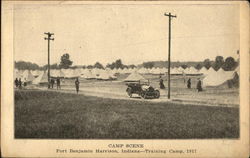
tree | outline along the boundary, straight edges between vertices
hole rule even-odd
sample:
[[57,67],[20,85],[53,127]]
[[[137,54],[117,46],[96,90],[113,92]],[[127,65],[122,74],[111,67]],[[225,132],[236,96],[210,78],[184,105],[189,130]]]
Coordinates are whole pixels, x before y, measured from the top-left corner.
[[188,67],[186,64],[181,65],[182,68],[185,69]]
[[119,69],[117,68],[123,68],[123,65],[121,59],[119,59],[115,61],[115,68]]
[[131,65],[126,66],[129,68],[133,68],[132,69],[137,67],[133,64]]
[[222,66],[225,71],[230,71],[234,70],[237,66],[237,63],[233,57],[227,57],[223,65],[224,66]]
[[19,69],[20,70],[27,70],[25,69],[32,70],[39,69],[39,66],[37,64],[29,62],[22,61],[18,61],[16,62],[15,60],[15,68]]
[[205,59],[203,62],[203,64],[208,70],[211,66],[211,61],[209,59]]
[[202,68],[202,65],[199,63],[194,67],[199,70]]
[[68,69],[72,64],[73,63],[70,59],[70,58],[69,54],[65,53],[67,54],[63,54],[61,57],[61,61],[59,67],[61,68]]
[[106,65],[106,68],[108,68],[112,69],[112,64],[107,63],[109,64]]
[[88,65],[87,68],[88,69],[92,69],[94,67],[92,65]]
[[216,71],[220,69],[224,63],[224,60],[222,56],[218,56],[215,58],[215,62],[213,66],[213,67],[215,70]]
[[119,69],[117,68],[122,68],[122,69],[127,65],[123,65],[121,59],[120,59],[116,60],[116,61],[111,63],[110,65],[109,62],[106,66],[106,68],[115,69],[113,68]]
[[57,64],[57,63],[53,64],[49,67],[52,69],[58,69],[59,67]]
[[154,62],[144,62],[143,65],[144,68],[150,68],[150,69],[154,67]]
[[94,65],[94,68],[103,69],[104,69],[103,65],[98,62],[97,61]]

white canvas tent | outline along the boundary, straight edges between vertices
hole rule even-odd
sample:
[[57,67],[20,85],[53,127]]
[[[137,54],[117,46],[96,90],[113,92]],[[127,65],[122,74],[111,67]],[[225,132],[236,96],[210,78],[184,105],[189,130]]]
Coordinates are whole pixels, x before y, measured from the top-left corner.
[[64,74],[68,73],[69,69],[61,69],[61,70]]
[[88,72],[89,73],[90,70],[88,69],[81,69],[80,72],[80,77],[85,78],[85,76]]
[[207,71],[206,67],[202,67],[199,71],[199,73],[204,74],[204,75],[208,73],[208,69]]
[[207,74],[217,72],[211,67],[207,70]]
[[178,71],[182,73],[184,72],[184,69],[180,66],[179,68],[178,66]]
[[31,72],[34,77],[40,76],[38,75],[40,74],[39,70],[34,70],[32,71]]
[[63,70],[53,70],[52,72],[51,70],[51,75],[50,73],[51,77],[55,77],[64,78],[65,76],[65,74],[61,71]]
[[160,69],[161,74],[166,74],[168,71],[169,70],[165,67],[164,67]]
[[87,79],[96,79],[98,77],[94,74],[89,70],[90,71],[88,71],[84,74],[84,78]]
[[230,80],[234,78],[234,75],[236,75],[235,71],[230,71],[218,70],[220,71],[215,72],[217,71],[210,71],[203,80],[203,86],[219,86],[226,82],[226,81]]
[[191,68],[186,68],[184,71],[185,74],[190,75],[200,75],[201,74],[198,70],[193,67],[189,67]]
[[146,69],[143,67],[144,68],[140,68],[138,71],[139,73],[144,74],[145,74]]
[[108,80],[112,79],[110,75],[107,73],[109,72],[103,71],[101,73],[100,71],[99,77],[98,75],[97,79],[102,80]]
[[141,74],[149,74],[150,73],[150,69],[148,69],[143,67],[137,70],[137,72]]
[[78,74],[79,77],[81,74],[81,70],[82,69],[78,68],[74,70],[76,74]]
[[224,71],[221,67],[218,71],[217,69],[217,73],[225,73],[227,71]]
[[30,70],[26,70],[22,73],[21,78],[21,80],[27,82],[31,82],[36,78],[31,74]]
[[68,70],[65,72],[64,71],[65,76],[64,74],[65,78],[75,78],[80,77],[80,74],[77,73],[79,72],[72,69],[70,69]]
[[99,75],[103,70],[104,69],[93,68],[91,71],[91,73],[97,76],[99,76]]
[[161,68],[158,67],[154,69],[153,74],[157,75],[164,74]]
[[240,70],[239,67],[240,66],[236,67],[234,71],[239,75],[240,74]]
[[107,69],[106,71],[111,79],[117,79],[117,78],[112,72],[112,71]]
[[122,69],[120,71],[121,74],[126,74],[128,69],[126,68]]
[[131,73],[126,79],[123,80],[126,82],[146,82],[149,80],[146,80],[143,76],[136,72]]
[[21,75],[22,75],[21,71],[20,71],[16,69],[14,71],[14,78],[18,78],[18,79],[22,77]]
[[39,76],[32,81],[33,84],[45,84],[46,83],[47,85],[48,81],[48,76],[47,71],[45,72],[43,71]]
[[170,74],[173,75],[180,75],[184,73],[180,71],[178,71],[180,70],[176,67],[170,69]]
[[137,71],[137,68],[129,68],[128,71],[128,73],[132,73]]
[[118,68],[117,71],[117,73],[122,73],[122,69],[120,68]]

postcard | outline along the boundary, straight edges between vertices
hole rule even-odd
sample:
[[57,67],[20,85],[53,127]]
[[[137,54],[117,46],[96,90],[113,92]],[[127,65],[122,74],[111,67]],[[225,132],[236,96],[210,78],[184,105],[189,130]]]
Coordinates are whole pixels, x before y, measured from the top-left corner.
[[202,157],[249,157],[249,4],[244,1],[103,1],[3,1],[2,11],[1,96],[1,148],[3,157]]

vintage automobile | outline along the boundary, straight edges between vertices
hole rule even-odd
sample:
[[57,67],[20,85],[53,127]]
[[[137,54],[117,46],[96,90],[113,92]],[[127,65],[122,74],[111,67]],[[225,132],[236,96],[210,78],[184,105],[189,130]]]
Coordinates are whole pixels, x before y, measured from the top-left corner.
[[127,86],[128,86],[126,90],[127,93],[129,97],[132,97],[132,94],[136,94],[140,96],[140,97],[145,99],[152,98],[159,98],[160,96],[160,91],[154,88],[153,87],[146,84],[136,83],[128,83]]

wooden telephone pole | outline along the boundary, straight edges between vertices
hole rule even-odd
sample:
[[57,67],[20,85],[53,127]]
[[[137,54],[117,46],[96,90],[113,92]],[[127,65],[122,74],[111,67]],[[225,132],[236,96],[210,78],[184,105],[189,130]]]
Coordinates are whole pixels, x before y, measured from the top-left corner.
[[171,20],[172,18],[176,18],[177,17],[175,14],[175,16],[170,13],[167,14],[166,12],[164,15],[169,17],[169,32],[168,36],[169,34],[168,43],[169,41],[168,46],[169,46],[168,49],[168,99],[170,99],[170,72],[171,60],[170,56],[171,52],[170,54],[171,50]]
[[48,33],[44,32],[46,33],[43,33],[49,37],[46,37],[43,39],[48,40],[48,88],[50,88],[50,40],[54,40],[55,39],[50,36],[54,35],[54,33],[46,32]]

